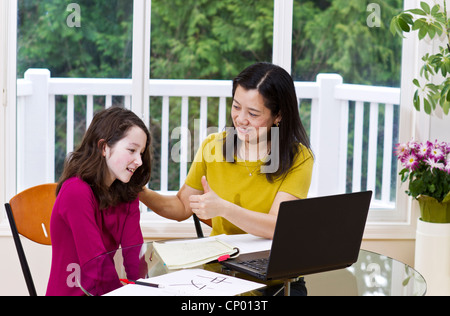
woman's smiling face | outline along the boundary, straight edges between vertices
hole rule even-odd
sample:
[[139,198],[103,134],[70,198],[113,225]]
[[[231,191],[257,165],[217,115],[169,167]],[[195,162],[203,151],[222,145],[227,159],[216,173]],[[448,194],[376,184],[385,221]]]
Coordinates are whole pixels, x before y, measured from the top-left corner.
[[260,139],[264,139],[261,136],[269,131],[272,126],[277,124],[281,121],[281,117],[278,115],[274,117],[269,109],[265,105],[263,96],[256,90],[246,90],[240,86],[238,86],[235,92],[232,107],[231,116],[239,138],[242,141],[254,144],[258,143]]

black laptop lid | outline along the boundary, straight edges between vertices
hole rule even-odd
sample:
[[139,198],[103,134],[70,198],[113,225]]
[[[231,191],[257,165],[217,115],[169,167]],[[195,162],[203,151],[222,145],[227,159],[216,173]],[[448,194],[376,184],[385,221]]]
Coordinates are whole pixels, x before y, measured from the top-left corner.
[[364,192],[284,202],[281,204],[274,236],[267,275],[268,279],[286,278],[348,267],[357,261],[373,192]]

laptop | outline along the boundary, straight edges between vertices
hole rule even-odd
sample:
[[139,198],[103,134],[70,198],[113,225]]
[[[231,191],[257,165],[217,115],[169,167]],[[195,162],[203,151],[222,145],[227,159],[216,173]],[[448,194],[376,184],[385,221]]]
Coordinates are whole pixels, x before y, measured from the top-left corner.
[[304,275],[347,268],[357,261],[371,201],[372,191],[362,192],[290,201],[281,203],[278,216],[271,250],[241,255],[234,259],[221,262],[224,266],[232,270],[250,275],[262,280],[283,279],[295,278]]

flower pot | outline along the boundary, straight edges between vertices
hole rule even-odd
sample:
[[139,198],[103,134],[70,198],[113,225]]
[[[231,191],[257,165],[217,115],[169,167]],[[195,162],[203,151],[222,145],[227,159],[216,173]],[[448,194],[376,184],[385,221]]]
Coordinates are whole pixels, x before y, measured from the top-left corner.
[[417,224],[415,258],[415,269],[424,276],[427,283],[427,295],[434,296],[450,296],[450,224],[446,223],[430,223],[419,219]]
[[450,223],[450,202],[446,201],[441,203],[434,198],[427,196],[423,196],[418,197],[418,201],[420,206],[421,216],[422,220],[426,222],[435,223]]

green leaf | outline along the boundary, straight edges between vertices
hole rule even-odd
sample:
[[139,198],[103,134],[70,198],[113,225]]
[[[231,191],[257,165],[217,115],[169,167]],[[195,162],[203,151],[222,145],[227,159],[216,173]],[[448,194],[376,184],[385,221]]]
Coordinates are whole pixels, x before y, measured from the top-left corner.
[[444,63],[442,67],[444,69],[445,67],[446,72],[449,73],[450,73],[450,59],[448,59],[446,63]]
[[412,9],[407,11],[417,15],[426,16],[426,14],[423,10],[417,9]]
[[[430,29],[431,29],[440,36],[443,34],[444,28],[440,23],[434,23],[430,25]],[[434,36],[433,34],[433,36],[432,39]]]
[[410,24],[411,25],[413,25],[413,19],[411,15],[409,14],[403,13],[391,19],[390,30],[393,35],[398,35],[404,38],[403,33],[404,32],[410,32],[411,30]]
[[421,5],[421,7],[425,12],[427,14],[431,14],[431,9],[429,5],[425,2],[421,2],[420,7]]
[[428,26],[428,24],[427,24],[425,19],[421,18],[423,19],[417,19],[414,23],[412,29],[413,30],[418,30],[425,26]]
[[402,170],[399,174],[401,177],[401,179],[402,183],[406,182],[408,180],[410,173],[408,169],[406,168]]
[[425,112],[429,115],[431,114],[431,110],[432,108],[430,103],[427,98],[424,98],[424,108]]
[[398,24],[400,27],[402,31],[406,32],[410,32],[411,28],[410,27],[406,21],[400,17],[398,20]]
[[417,111],[420,111],[421,105],[419,94],[419,90],[416,90],[413,101],[414,106]]
[[434,193],[436,190],[436,188],[434,184],[429,185],[429,188],[428,188],[431,193]]
[[419,33],[419,40],[422,40],[427,35],[429,30],[429,26],[428,25],[424,25],[424,26],[420,28]]
[[403,20],[410,25],[413,25],[414,21],[413,20],[413,16],[411,14],[405,13],[403,13],[400,15]]
[[[405,38],[405,36],[403,34],[403,30],[400,24],[400,18],[398,17],[394,17],[391,21],[390,30],[393,35],[398,35],[403,38]],[[408,25],[407,26],[408,29],[407,32],[411,31]]]
[[439,5],[435,5],[431,10],[431,15],[436,16],[440,13],[440,7]]
[[441,106],[445,115],[448,115],[450,111],[450,102],[445,100],[443,103],[441,100]]
[[434,25],[430,25],[429,29],[428,30],[428,35],[429,35],[432,40],[436,34],[436,29]]
[[442,101],[443,101],[449,98],[450,86],[448,83],[447,85],[443,85],[445,86],[443,87],[441,93]]
[[397,21],[398,17],[394,17],[391,21],[390,26],[390,31],[394,36],[398,34]]

